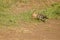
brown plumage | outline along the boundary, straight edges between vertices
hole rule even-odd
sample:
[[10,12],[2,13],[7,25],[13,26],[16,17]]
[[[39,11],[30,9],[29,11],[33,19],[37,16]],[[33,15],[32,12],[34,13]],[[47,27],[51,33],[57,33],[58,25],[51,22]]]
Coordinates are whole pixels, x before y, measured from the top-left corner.
[[37,19],[42,21],[45,22],[47,18],[48,20],[48,18],[46,15],[42,14],[38,14],[37,17]]
[[32,18],[43,21],[43,22],[47,21],[45,20],[48,19],[48,17],[46,15],[42,14],[33,13],[32,16]]
[[33,13],[32,16],[32,18],[37,18],[37,15],[39,14]]

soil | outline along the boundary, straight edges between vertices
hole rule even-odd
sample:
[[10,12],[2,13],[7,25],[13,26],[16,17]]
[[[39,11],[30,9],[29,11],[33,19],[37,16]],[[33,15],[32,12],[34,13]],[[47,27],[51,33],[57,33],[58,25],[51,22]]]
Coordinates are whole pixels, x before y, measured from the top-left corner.
[[[60,20],[49,19],[46,23],[40,22],[40,23],[27,23],[27,22],[23,22],[23,21],[19,22],[20,25],[19,26],[15,26],[15,27],[6,27],[5,25],[4,27],[0,28],[0,40],[60,40]],[[44,6],[48,5],[49,6],[50,4],[54,2],[59,2],[60,0],[51,0],[51,1],[49,0],[51,3],[48,2],[48,3],[46,2],[46,5],[42,2],[39,4],[38,2],[36,2],[33,0],[32,2],[34,3],[31,4],[29,3],[29,4],[20,3],[18,2],[15,4],[11,6],[11,8],[8,10],[16,14],[17,13],[23,12],[28,10],[31,10],[31,9],[39,9],[40,6],[40,9],[44,8]],[[40,4],[42,4],[40,5]],[[37,1],[37,0],[36,0]],[[35,4],[36,3],[36,4]],[[38,5],[37,5],[38,4]],[[49,4],[49,5],[48,4]],[[37,5],[37,6],[36,6]],[[39,5],[39,6],[38,5]],[[42,7],[43,6],[43,7]]]
[[24,25],[22,22],[21,24],[18,28],[17,26],[15,27],[2,27],[0,30],[0,40],[60,40],[60,20],[50,20],[45,23],[42,22],[38,23],[29,23],[25,22]]

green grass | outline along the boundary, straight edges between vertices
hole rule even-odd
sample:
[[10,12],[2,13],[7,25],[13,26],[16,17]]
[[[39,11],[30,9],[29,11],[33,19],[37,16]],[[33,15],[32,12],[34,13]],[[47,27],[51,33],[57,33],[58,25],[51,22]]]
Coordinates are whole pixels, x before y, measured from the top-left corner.
[[31,1],[28,0],[0,0],[0,7],[7,8],[9,8],[11,5],[16,4],[17,1],[19,1],[21,3],[27,3]]
[[[47,15],[48,18],[51,19],[60,19],[60,4],[59,3],[55,3],[51,5],[54,5],[50,7],[49,8],[40,10],[36,10],[36,13],[41,13]],[[31,18],[31,14],[34,12],[31,10],[29,11],[25,12],[27,13],[22,13],[21,16],[22,20],[27,21],[31,21],[38,22],[38,20],[32,20]]]
[[0,26],[3,25],[7,26],[11,25],[15,25],[16,23],[17,17],[12,13],[8,11],[9,9],[8,10],[9,7],[17,2],[17,0],[0,0]]
[[0,12],[0,24],[2,25],[6,25],[6,26],[10,25],[14,25],[16,23],[16,19],[15,16],[7,12]]
[[[4,3],[3,0],[0,0],[0,27],[1,25],[10,26],[11,25],[13,26],[13,25],[17,25],[18,19],[19,21],[25,21],[25,22],[40,22],[38,20],[36,20],[35,19],[33,20],[31,16],[32,16],[33,10],[32,9],[27,11],[28,12],[18,13],[17,15],[13,14],[13,13],[8,11],[9,10],[8,8],[13,4],[16,3],[16,0],[15,1],[14,0],[13,1],[11,0],[10,1],[12,1],[11,3],[8,2],[8,3]],[[57,3],[57,4],[54,3],[54,4],[51,5],[52,6],[46,9],[42,9],[42,10],[36,10],[36,13],[42,13],[48,16],[48,18],[53,18],[53,19],[60,19],[60,4]],[[8,9],[8,10],[7,9]]]
[[[39,13],[40,13],[44,14],[48,16],[48,18],[53,19],[60,19],[60,4],[56,3],[55,3],[51,5],[51,7],[48,8],[40,11]],[[54,6],[52,6],[52,5],[53,5]]]
[[17,2],[17,0],[0,0],[0,7],[6,8],[10,8],[9,7]]

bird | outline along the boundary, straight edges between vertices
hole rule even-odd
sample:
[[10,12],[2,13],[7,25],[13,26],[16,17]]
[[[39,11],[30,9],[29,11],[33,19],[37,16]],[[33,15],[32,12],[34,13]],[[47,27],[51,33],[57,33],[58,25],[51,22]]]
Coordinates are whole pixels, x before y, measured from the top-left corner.
[[45,15],[43,14],[38,14],[37,17],[37,19],[42,21],[43,22],[47,21],[45,20],[49,18]]
[[34,19],[41,20],[43,22],[47,21],[45,20],[49,18],[45,15],[41,13],[40,14],[38,13],[33,13],[32,16]]

